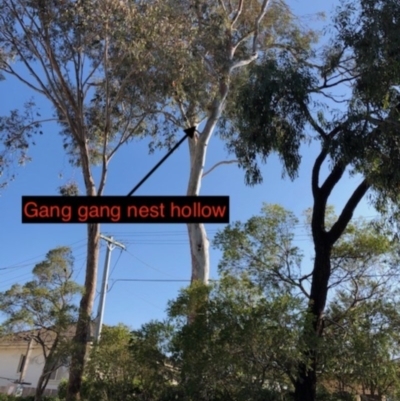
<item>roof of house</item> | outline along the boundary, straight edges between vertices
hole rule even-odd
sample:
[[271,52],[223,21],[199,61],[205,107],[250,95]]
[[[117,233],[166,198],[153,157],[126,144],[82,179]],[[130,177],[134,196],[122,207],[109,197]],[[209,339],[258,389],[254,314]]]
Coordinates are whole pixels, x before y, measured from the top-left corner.
[[[46,343],[50,343],[54,340],[56,332],[50,327],[50,328],[33,329],[29,330],[25,330],[4,335],[0,337],[0,347],[21,346],[26,346],[27,341],[37,338]],[[62,337],[72,339],[75,334],[76,330],[76,325],[71,325],[62,333]],[[89,335],[88,342],[92,341],[94,330],[95,332],[95,323],[93,320],[90,324],[90,330]]]

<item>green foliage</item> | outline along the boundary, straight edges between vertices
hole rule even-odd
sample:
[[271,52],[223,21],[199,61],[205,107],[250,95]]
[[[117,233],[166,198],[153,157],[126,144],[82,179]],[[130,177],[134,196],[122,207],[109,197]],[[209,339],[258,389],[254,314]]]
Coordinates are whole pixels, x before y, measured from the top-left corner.
[[397,16],[400,11],[400,6],[397,0],[362,0],[360,8],[355,7],[354,2],[344,1],[335,19],[335,24],[338,30],[339,38],[346,45],[353,48],[357,66],[357,72],[361,73],[357,80],[356,88],[360,95],[365,101],[388,110],[392,105],[397,106],[400,100],[398,91],[392,87],[400,84],[400,56],[398,50],[400,43],[400,22]]
[[[223,275],[227,274],[246,278],[253,284],[268,291],[277,293],[288,292],[298,294],[304,299],[309,295],[306,286],[309,275],[302,272],[302,254],[300,249],[293,244],[295,227],[299,224],[298,219],[290,212],[278,205],[264,204],[260,215],[251,217],[246,223],[234,222],[227,226],[224,230],[217,233],[214,240],[214,246],[223,252],[218,271]],[[342,235],[332,248],[331,257],[331,270],[330,287],[336,291],[346,291],[350,295],[355,289],[353,284],[354,280],[361,285],[368,281],[372,290],[374,280],[366,280],[370,275],[394,277],[398,274],[399,258],[399,245],[397,241],[381,230],[381,220],[369,221],[360,218],[348,224]],[[325,222],[327,228],[331,228],[337,220],[333,207],[327,207]],[[306,222],[310,223],[312,211],[308,210],[305,214]],[[383,292],[382,282],[375,289]],[[377,295],[373,290],[372,294]]]
[[34,280],[23,285],[15,284],[8,290],[0,294],[0,310],[8,317],[2,325],[10,331],[36,329],[54,329],[60,331],[67,328],[76,318],[76,307],[73,303],[73,297],[81,291],[81,287],[71,280],[73,269],[73,257],[71,251],[68,247],[59,247],[48,252],[44,261],[37,264],[33,270]]
[[[60,401],[64,401],[66,399],[67,395],[67,390],[68,382],[66,379],[62,379],[64,380],[61,380],[58,386],[58,390],[57,397]],[[87,401],[91,399],[89,398],[88,394],[90,385],[85,377],[83,377],[82,382],[81,392],[82,398],[83,401]],[[53,401],[57,401],[59,400],[55,400]]]
[[3,333],[18,337],[21,331],[25,331],[24,336],[30,338],[34,345],[38,345],[42,351],[45,362],[37,386],[37,396],[44,391],[51,373],[59,367],[65,365],[71,352],[71,344],[67,334],[68,329],[77,321],[77,308],[74,302],[74,297],[81,292],[81,287],[72,280],[73,268],[73,258],[71,250],[67,247],[59,247],[48,252],[45,260],[35,265],[33,272],[34,280],[23,285],[15,284],[7,291],[0,293],[0,311],[4,313],[6,318],[2,325]]
[[79,188],[76,182],[71,182],[59,187],[59,192],[61,196],[78,196],[79,194]]
[[[32,113],[21,115],[15,111],[13,116],[0,118],[0,132],[4,132],[2,143],[15,149],[21,149],[26,153],[30,136],[37,131],[43,121],[58,120],[64,139],[64,147],[72,163],[83,167],[83,152],[89,154],[90,165],[107,163],[120,146],[135,136],[143,134],[145,115],[140,102],[151,101],[143,95],[144,84],[142,60],[143,52],[138,50],[140,43],[131,39],[131,31],[142,26],[133,9],[123,2],[101,1],[87,1],[83,4],[74,1],[48,2],[37,1],[4,1],[0,6],[0,12],[3,17],[0,23],[0,43],[6,57],[0,65],[0,71],[15,77],[50,101],[54,111],[53,118],[40,119]],[[131,93],[134,87],[135,95],[128,102],[123,100],[123,94],[129,81]],[[25,75],[15,71],[14,61],[28,68]],[[130,64],[130,71],[123,71],[120,65],[125,61]],[[115,79],[119,73],[121,80]]]
[[[91,351],[90,358],[86,366],[82,389],[82,396],[86,401],[109,400],[115,401],[120,400],[156,400],[164,401],[173,400],[180,390],[173,385],[173,378],[174,374],[167,362],[167,358],[161,349],[160,343],[166,340],[166,328],[163,324],[154,322],[144,326],[139,330],[131,332],[126,326],[122,325],[110,327],[104,326],[100,342],[94,345]],[[59,395],[62,399],[66,394],[66,382],[60,384]]]
[[[333,247],[331,256],[330,299],[324,320],[325,334],[319,339],[310,334],[303,338],[297,333],[309,324],[306,313],[309,296],[308,275],[300,271],[301,257],[300,251],[292,244],[295,226],[299,224],[294,215],[277,205],[263,205],[261,216],[254,216],[244,223],[234,222],[216,235],[214,245],[224,252],[219,267],[223,280],[244,280],[252,291],[258,290],[258,296],[239,298],[240,286],[236,283],[234,293],[241,305],[233,314],[237,320],[242,316],[250,317],[253,310],[245,310],[250,300],[261,307],[264,297],[268,300],[272,299],[273,311],[283,319],[300,312],[304,318],[293,321],[289,326],[293,333],[279,331],[275,340],[266,327],[263,332],[276,342],[264,346],[269,349],[283,349],[288,354],[294,354],[278,345],[281,337],[290,340],[298,353],[303,346],[302,341],[314,343],[318,352],[318,366],[320,386],[325,382],[341,383],[348,386],[363,386],[368,389],[385,393],[397,390],[400,378],[397,361],[392,360],[399,351],[400,341],[398,325],[400,321],[398,313],[400,298],[393,279],[399,274],[399,244],[379,230],[379,221],[373,222],[360,219],[349,224],[341,237]],[[332,207],[327,207],[326,226],[331,227],[337,219]],[[275,319],[267,308],[259,319]],[[225,298],[217,301],[215,307],[223,307]],[[294,366],[293,377],[296,377],[296,361],[292,360],[290,366]],[[234,344],[233,335],[229,333],[229,344]],[[257,339],[252,332],[245,337]],[[282,310],[282,305],[288,305],[286,311]],[[301,361],[301,356],[296,355],[295,359]],[[311,219],[308,211],[305,219]],[[230,333],[235,333],[229,326]]]
[[348,392],[343,391],[333,392],[335,393],[330,392],[325,389],[321,388],[318,392],[317,395],[317,401],[356,401],[356,396]]
[[[158,105],[168,106],[168,109],[163,108],[161,115],[164,121],[160,125],[160,117],[154,124],[156,129],[164,129],[165,142],[155,139],[154,145],[170,144],[174,138],[173,129],[180,128],[189,123],[193,125],[210,117],[210,112],[218,101],[229,103],[232,112],[236,105],[235,93],[241,86],[248,84],[248,75],[246,65],[253,59],[255,50],[264,52],[273,47],[278,53],[281,47],[288,47],[301,57],[302,47],[306,47],[316,36],[311,32],[303,30],[291,14],[287,5],[282,1],[269,3],[267,13],[259,20],[257,40],[254,41],[255,21],[261,14],[261,2],[254,0],[244,3],[234,22],[235,8],[239,7],[240,1],[221,1],[203,0],[194,2],[186,0],[154,0],[137,6],[136,11],[141,20],[133,29],[135,43],[139,43],[137,51],[141,54],[142,67],[148,74],[140,78],[146,81],[146,95],[157,99]],[[229,90],[228,96],[223,95],[224,87]],[[131,96],[137,93],[134,85]],[[136,57],[136,52],[132,50],[132,57]],[[228,120],[232,116],[226,112]],[[253,44],[257,45],[254,50]]]
[[214,240],[214,245],[223,251],[223,255],[218,267],[221,274],[244,275],[262,288],[269,292],[278,290],[285,291],[296,285],[301,289],[302,284],[300,266],[302,259],[302,254],[299,248],[293,244],[294,234],[294,228],[298,223],[297,217],[279,205],[272,205],[264,204],[261,211],[261,215],[250,218],[246,223],[236,222],[228,226],[224,231],[217,233]]
[[[314,163],[311,181],[314,204],[311,221],[312,235],[316,252],[312,273],[303,276],[294,270],[289,258],[287,271],[277,263],[273,266],[265,257],[263,248],[257,247],[250,230],[248,239],[229,256],[235,266],[247,264],[249,257],[254,259],[264,277],[272,277],[304,295],[313,316],[313,332],[320,338],[324,330],[324,310],[331,287],[347,285],[356,301],[358,279],[376,263],[393,274],[396,258],[392,257],[389,263],[384,262],[385,247],[390,245],[368,232],[357,242],[344,239],[345,243],[335,244],[345,232],[359,202],[371,190],[371,197],[377,210],[387,214],[399,229],[400,146],[398,130],[400,120],[399,101],[398,13],[398,1],[375,1],[364,0],[359,5],[349,0],[337,14],[335,21],[336,30],[329,44],[319,54],[307,48],[309,58],[296,57],[287,49],[284,57],[274,57],[266,52],[266,57],[249,71],[250,89],[245,84],[239,88],[230,135],[233,141],[227,146],[239,159],[240,165],[246,169],[246,179],[249,184],[261,182],[258,160],[265,162],[272,151],[279,150],[286,172],[294,179],[300,163],[300,145],[308,141],[303,129],[311,127],[312,137],[321,142],[321,151]],[[326,205],[333,190],[344,175],[346,169],[352,174],[362,174],[363,180],[353,192],[349,193],[343,211],[328,231],[325,224],[327,215]],[[307,393],[306,401],[315,401],[316,371],[319,339],[313,338],[308,344],[309,368],[300,367],[295,394],[298,401]],[[330,172],[322,182],[320,175],[324,161],[330,161]],[[382,285],[370,280],[367,295]],[[240,225],[235,228],[237,238],[244,235]],[[361,251],[355,260],[351,256],[352,251]],[[311,288],[309,292],[304,288],[311,277]],[[309,337],[308,329],[304,329],[304,337]],[[229,253],[232,248],[225,246],[225,252]]]
[[[135,3],[124,1],[74,1],[11,0],[0,2],[0,46],[7,59],[1,60],[0,71],[18,80],[28,88],[48,100],[54,113],[43,121],[58,121],[64,141],[64,148],[72,165],[80,166],[85,187],[85,194],[89,196],[101,196],[105,188],[109,162],[121,146],[145,133],[147,115],[153,114],[157,104],[146,96],[146,87],[150,81],[142,78],[148,70],[141,58],[146,49],[140,48],[141,43],[131,36],[136,27],[143,27],[141,16],[136,13]],[[89,319],[95,290],[95,281],[99,248],[99,225],[93,225],[88,232],[88,246],[86,280],[78,317],[78,330],[70,378],[75,394],[70,396],[79,398],[80,377],[83,370]],[[39,124],[38,119],[23,118],[19,125],[22,129]],[[93,165],[100,165],[102,171],[94,178]],[[24,130],[15,130],[12,135],[25,134]],[[3,166],[0,158],[0,173]],[[71,194],[67,187],[65,194]],[[129,85],[129,95],[125,94]],[[28,318],[21,315],[22,320]]]
[[[372,392],[381,394],[392,395],[400,391],[400,379],[398,362],[395,357],[398,352],[400,342],[399,327],[400,316],[399,311],[400,302],[398,295],[394,298],[393,293],[386,290],[384,294],[367,299],[363,303],[351,306],[353,301],[342,294],[338,298],[338,302],[330,307],[329,313],[328,327],[326,331],[327,345],[325,353],[333,352],[326,358],[327,363],[325,377],[347,386],[356,383]],[[359,287],[360,293],[365,295],[364,291],[368,289],[368,285],[363,286],[360,282]],[[336,322],[333,326],[329,322]],[[342,363],[345,358],[346,364]]]
[[38,134],[42,134],[40,123],[36,122],[36,116],[38,115],[34,101],[31,100],[25,103],[22,110],[11,110],[8,116],[0,116],[0,176],[2,179],[0,182],[0,189],[4,188],[8,182],[15,178],[14,169],[15,165],[23,165],[31,160],[28,154],[29,145],[35,145],[34,136]]
[[257,161],[257,154],[264,163],[272,152],[276,152],[282,160],[284,170],[292,179],[296,177],[301,159],[299,152],[300,144],[306,140],[306,135],[304,131],[307,120],[303,110],[311,102],[309,89],[313,84],[315,79],[307,70],[292,59],[289,52],[277,55],[268,51],[261,61],[250,68],[248,82],[239,89],[228,113],[231,121],[231,129],[226,130],[223,136],[227,141],[228,150],[235,153],[239,160],[239,166],[246,170],[246,182],[252,185],[262,182],[262,178]]
[[[370,223],[360,219],[350,224],[332,251],[332,278],[330,284],[334,290],[324,318],[325,329],[323,337],[304,336],[304,330],[311,322],[307,313],[307,296],[309,288],[305,279],[299,287],[299,280],[308,275],[300,272],[301,252],[293,243],[295,229],[299,223],[295,216],[280,206],[264,204],[261,216],[254,216],[245,223],[233,223],[216,236],[216,244],[224,251],[220,267],[221,281],[209,286],[197,283],[181,291],[177,299],[169,303],[167,322],[151,322],[132,332],[123,326],[105,327],[100,343],[94,346],[88,363],[82,395],[85,400],[110,400],[167,401],[178,399],[185,401],[260,400],[289,400],[298,374],[298,363],[304,361],[304,352],[309,342],[318,341],[318,401],[353,400],[353,394],[340,392],[341,386],[359,387],[394,395],[399,385],[398,365],[393,359],[393,354],[398,353],[400,343],[398,291],[389,284],[394,274],[398,274],[398,247]],[[326,221],[328,228],[337,220],[334,210],[329,206]],[[379,272],[382,276],[372,277],[373,272]]]
[[[364,0],[358,8],[353,1],[345,1],[334,18],[334,31],[329,44],[319,53],[308,47],[303,47],[304,54],[300,57],[288,48],[279,55],[269,50],[260,62],[249,69],[248,84],[238,87],[230,125],[226,123],[225,130],[229,150],[239,158],[240,164],[246,171],[246,181],[250,184],[262,182],[258,162],[266,162],[270,153],[276,151],[281,157],[285,171],[292,178],[296,177],[301,157],[300,146],[312,137],[322,142],[322,148],[327,149],[333,166],[347,167],[353,173],[360,173],[368,180],[368,184],[374,191],[373,198],[377,207],[382,211],[394,212],[398,203],[400,145],[397,134],[400,118],[399,109],[400,61],[398,53],[400,24],[396,16],[400,7],[397,1],[374,1]],[[308,137],[303,131],[310,127],[313,134]],[[390,202],[394,202],[394,208],[390,209]]]
[[129,348],[133,358],[137,362],[139,367],[137,373],[138,383],[140,383],[141,393],[141,399],[147,400],[156,399],[173,399],[175,395],[179,394],[181,390],[178,388],[175,389],[174,383],[176,382],[176,372],[175,367],[170,361],[168,345],[171,337],[171,328],[168,323],[153,321],[142,326],[140,330],[133,331]]
[[99,344],[95,344],[91,351],[90,358],[87,364],[85,372],[85,383],[82,389],[82,394],[88,401],[93,400],[127,400],[134,399],[134,395],[137,390],[135,383],[137,364],[128,351],[128,347],[130,339],[130,330],[125,326],[119,325],[114,327],[109,327],[105,326]]
[[[169,314],[176,331],[171,341],[171,360],[175,366],[179,367],[179,384],[190,399],[206,400],[211,399],[267,399],[271,394],[288,388],[299,356],[298,337],[303,317],[297,311],[299,306],[296,299],[287,295],[264,297],[261,291],[247,280],[227,276],[211,289],[200,285],[184,290],[176,301],[170,304]],[[196,304],[196,318],[189,324],[185,321],[193,309]]]

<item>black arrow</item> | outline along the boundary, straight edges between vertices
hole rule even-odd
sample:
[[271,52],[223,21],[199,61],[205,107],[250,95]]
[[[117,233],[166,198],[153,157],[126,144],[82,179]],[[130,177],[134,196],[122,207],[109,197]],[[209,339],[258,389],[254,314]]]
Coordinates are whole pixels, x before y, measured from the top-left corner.
[[166,154],[140,182],[129,192],[127,196],[131,196],[157,169],[177,148],[184,142],[187,137],[193,138],[196,130],[196,127],[189,127],[191,128],[184,129],[185,135],[180,141],[176,143],[174,147]]

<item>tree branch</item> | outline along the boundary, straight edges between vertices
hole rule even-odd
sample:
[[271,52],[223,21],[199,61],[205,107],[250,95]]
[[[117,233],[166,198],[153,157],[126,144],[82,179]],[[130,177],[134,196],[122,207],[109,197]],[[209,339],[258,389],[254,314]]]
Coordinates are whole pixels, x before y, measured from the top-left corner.
[[237,49],[240,45],[242,43],[250,38],[254,35],[255,31],[253,30],[252,30],[247,33],[248,34],[243,35],[240,39],[239,38],[234,46],[233,45],[231,50],[232,56],[236,51]]
[[247,59],[238,61],[231,66],[229,70],[230,70],[231,73],[234,69],[242,67],[247,65],[251,63],[257,59],[258,57],[257,53],[255,53]]
[[370,187],[370,185],[365,178],[361,183],[356,189],[351,196],[343,209],[341,215],[328,233],[329,239],[333,245],[340,237],[350,221],[353,215],[355,209],[359,203]]
[[[128,120],[126,127],[121,133],[121,137],[116,146],[111,151],[108,156],[108,161],[112,160],[111,159],[119,148],[132,136],[131,134],[125,135],[125,134],[128,130],[128,124],[130,123]],[[144,122],[145,116],[142,116],[134,127],[129,131],[134,132],[135,132],[139,126]]]
[[107,150],[109,135],[111,127],[110,94],[110,87],[109,76],[107,72],[108,64],[108,26],[107,24],[106,33],[105,44],[105,48],[103,57],[105,74],[105,100],[104,133],[102,154],[101,175],[99,184],[98,195],[101,196],[105,185],[108,169],[108,163]]
[[26,80],[13,69],[9,64],[5,63],[5,68],[2,68],[0,69],[7,73],[14,76],[23,83],[25,84],[32,89],[37,92],[45,95],[45,92],[32,84],[28,81]]
[[237,10],[232,20],[231,27],[232,30],[234,26],[238,20],[242,12],[243,8],[243,0],[239,0],[239,2]]
[[351,81],[355,79],[361,75],[358,75],[354,77],[353,76],[351,77],[340,79],[340,80],[330,84],[328,84],[328,81],[332,80],[334,78],[328,79],[330,80],[325,80],[324,84],[316,88],[312,91],[321,91],[322,89],[326,89],[334,87],[342,83]]
[[238,163],[238,160],[227,160],[225,161],[221,161],[217,163],[207,171],[202,174],[202,178],[203,178],[208,174],[214,170],[216,168],[221,165],[225,164],[229,164]]
[[226,7],[223,0],[218,0],[219,3],[223,9],[226,15],[227,13],[228,15]]
[[264,17],[266,13],[269,2],[269,0],[264,0],[262,5],[260,13],[255,22],[255,31],[253,39],[253,46],[252,51],[253,49],[253,54],[256,54],[257,50],[257,42],[259,31],[259,25],[261,21]]
[[305,102],[301,102],[300,105],[301,108],[303,112],[304,112],[308,122],[317,133],[319,133],[322,138],[325,139],[327,138],[327,135],[324,130],[320,127],[312,116],[308,108],[304,103]]
[[336,184],[338,183],[342,176],[345,170],[345,167],[339,162],[335,164],[335,165],[323,184],[320,189],[320,194],[323,198],[326,201],[331,193]]
[[326,158],[328,154],[327,148],[323,147],[314,164],[312,171],[312,193],[315,200],[319,195],[320,188],[319,187],[319,175],[322,164]]

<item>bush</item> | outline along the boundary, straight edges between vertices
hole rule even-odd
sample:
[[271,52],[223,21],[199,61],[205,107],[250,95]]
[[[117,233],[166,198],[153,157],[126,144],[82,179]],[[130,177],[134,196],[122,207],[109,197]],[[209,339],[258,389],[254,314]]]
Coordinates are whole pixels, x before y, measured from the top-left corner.
[[338,392],[330,393],[326,391],[322,390],[317,394],[317,400],[320,401],[353,401],[355,400],[355,396],[347,392]]
[[[0,394],[0,401],[34,401],[34,397],[35,398],[33,395],[22,397],[16,397],[13,395],[9,395],[1,393]],[[49,396],[44,396],[43,398],[42,396],[42,401],[59,401],[61,400],[57,397]]]

